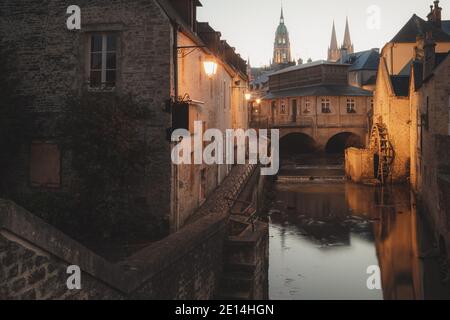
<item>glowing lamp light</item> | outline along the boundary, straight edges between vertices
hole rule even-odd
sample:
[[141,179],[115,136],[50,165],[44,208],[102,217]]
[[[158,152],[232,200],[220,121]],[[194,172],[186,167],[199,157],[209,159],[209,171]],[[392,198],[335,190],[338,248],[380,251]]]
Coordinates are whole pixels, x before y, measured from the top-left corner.
[[246,93],[245,96],[245,98],[248,102],[251,98],[251,94],[250,93]]
[[217,67],[218,67],[216,62],[214,61],[205,61],[204,64],[204,68],[206,75],[210,78],[212,78],[217,72]]
[[261,103],[261,99],[256,99],[256,103],[259,104]]

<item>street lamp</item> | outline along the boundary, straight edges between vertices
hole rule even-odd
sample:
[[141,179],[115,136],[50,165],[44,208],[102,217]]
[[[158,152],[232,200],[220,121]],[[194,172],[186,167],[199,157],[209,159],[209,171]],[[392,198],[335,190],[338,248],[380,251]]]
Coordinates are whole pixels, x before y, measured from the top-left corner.
[[245,98],[248,102],[251,98],[251,94],[250,93],[246,93],[245,96]]
[[204,64],[204,68],[206,75],[210,78],[212,78],[217,72],[217,68],[218,66],[216,62],[212,60],[208,60],[203,63]]
[[256,102],[258,105],[261,104],[261,99],[257,98],[259,99],[256,99]]

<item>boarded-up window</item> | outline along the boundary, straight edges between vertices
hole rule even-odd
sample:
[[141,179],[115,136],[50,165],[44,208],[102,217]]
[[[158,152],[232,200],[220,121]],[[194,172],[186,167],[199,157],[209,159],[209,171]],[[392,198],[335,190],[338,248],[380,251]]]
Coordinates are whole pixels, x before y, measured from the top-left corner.
[[32,186],[39,187],[59,188],[61,182],[60,175],[60,168],[61,160],[60,151],[58,145],[53,143],[33,142],[31,146],[30,167],[30,182]]

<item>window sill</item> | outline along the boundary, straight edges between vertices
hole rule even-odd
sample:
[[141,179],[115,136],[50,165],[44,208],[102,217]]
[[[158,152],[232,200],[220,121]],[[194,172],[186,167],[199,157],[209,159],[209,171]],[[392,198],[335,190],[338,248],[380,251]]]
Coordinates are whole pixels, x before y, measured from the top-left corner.
[[111,93],[116,92],[116,86],[114,87],[92,87],[89,85],[87,85],[87,90],[88,92],[97,93]]

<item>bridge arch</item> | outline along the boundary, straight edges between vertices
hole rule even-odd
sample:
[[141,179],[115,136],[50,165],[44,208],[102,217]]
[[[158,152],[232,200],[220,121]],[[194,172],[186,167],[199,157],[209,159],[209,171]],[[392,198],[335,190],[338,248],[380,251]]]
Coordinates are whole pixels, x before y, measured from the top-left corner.
[[325,147],[326,153],[331,154],[343,154],[347,148],[353,147],[358,148],[364,148],[364,143],[362,137],[352,132],[340,132],[329,139]]
[[318,145],[316,141],[310,135],[303,133],[295,132],[293,133],[289,133],[283,136],[280,140],[280,153],[283,155],[304,154],[313,153],[318,150]]

